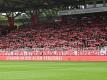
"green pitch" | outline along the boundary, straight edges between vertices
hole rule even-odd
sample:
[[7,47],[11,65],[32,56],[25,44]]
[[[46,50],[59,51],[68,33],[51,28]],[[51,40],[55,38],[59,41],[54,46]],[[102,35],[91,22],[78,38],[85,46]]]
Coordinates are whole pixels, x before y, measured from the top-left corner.
[[107,63],[105,62],[10,62],[12,61],[8,62],[2,61],[0,63],[0,80],[107,80]]

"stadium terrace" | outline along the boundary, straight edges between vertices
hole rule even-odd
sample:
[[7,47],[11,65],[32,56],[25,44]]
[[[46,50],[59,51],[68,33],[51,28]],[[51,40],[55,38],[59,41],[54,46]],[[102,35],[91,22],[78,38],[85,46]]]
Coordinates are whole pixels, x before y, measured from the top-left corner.
[[38,61],[40,57],[40,61],[44,60],[48,61],[52,60],[55,61],[107,61],[107,17],[106,12],[107,12],[106,8],[107,8],[106,4],[107,0],[85,0],[87,1],[81,0],[82,1],[76,0],[47,0],[48,1],[42,0],[8,0],[1,0],[0,3],[1,18],[0,23],[1,23],[0,28],[0,60],[28,60],[26,59],[31,60]]

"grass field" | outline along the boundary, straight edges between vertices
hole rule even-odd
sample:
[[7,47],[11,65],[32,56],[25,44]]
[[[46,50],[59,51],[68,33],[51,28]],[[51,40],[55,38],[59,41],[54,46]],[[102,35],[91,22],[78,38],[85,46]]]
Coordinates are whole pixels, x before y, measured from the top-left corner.
[[0,64],[0,80],[107,80],[107,63],[105,62],[16,62],[8,61],[10,62],[1,61]]

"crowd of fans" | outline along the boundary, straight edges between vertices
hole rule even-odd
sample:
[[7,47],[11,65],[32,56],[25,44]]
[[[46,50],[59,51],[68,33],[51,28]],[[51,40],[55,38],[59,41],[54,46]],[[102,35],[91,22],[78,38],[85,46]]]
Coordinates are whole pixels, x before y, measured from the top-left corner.
[[86,21],[82,20],[76,21],[72,20],[70,23],[66,24],[59,24],[55,23],[49,24],[44,24],[33,27],[28,26],[17,30],[12,31],[8,34],[0,37],[0,49],[5,49],[10,48],[10,49],[27,48],[49,48],[62,47],[69,48],[67,47],[80,48],[86,48],[91,47],[95,48],[96,47],[100,47],[107,46],[107,21],[97,20],[92,20]]

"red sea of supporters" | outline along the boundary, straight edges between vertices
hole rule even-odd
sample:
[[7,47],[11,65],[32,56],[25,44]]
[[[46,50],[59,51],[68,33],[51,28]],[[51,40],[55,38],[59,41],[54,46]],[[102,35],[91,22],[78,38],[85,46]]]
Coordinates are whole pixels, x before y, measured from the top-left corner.
[[[11,32],[5,36],[0,37],[0,50],[1,48],[0,55],[0,60],[28,60],[47,61],[87,61],[107,61],[107,21],[99,20],[93,20],[85,22],[80,20],[79,22],[72,21],[70,24],[62,25],[63,24],[58,25],[54,24],[56,25],[47,24],[37,25],[39,26],[34,28],[28,27],[17,30]],[[64,46],[65,50],[51,50],[54,48],[58,48],[57,47],[61,48],[62,46],[63,48]],[[36,49],[34,50],[29,50],[29,47],[31,49]],[[40,49],[42,48],[42,50],[37,50],[37,48]],[[27,52],[25,49],[25,48],[28,48]],[[13,51],[8,51],[11,50]],[[19,49],[21,50],[18,50]]]

